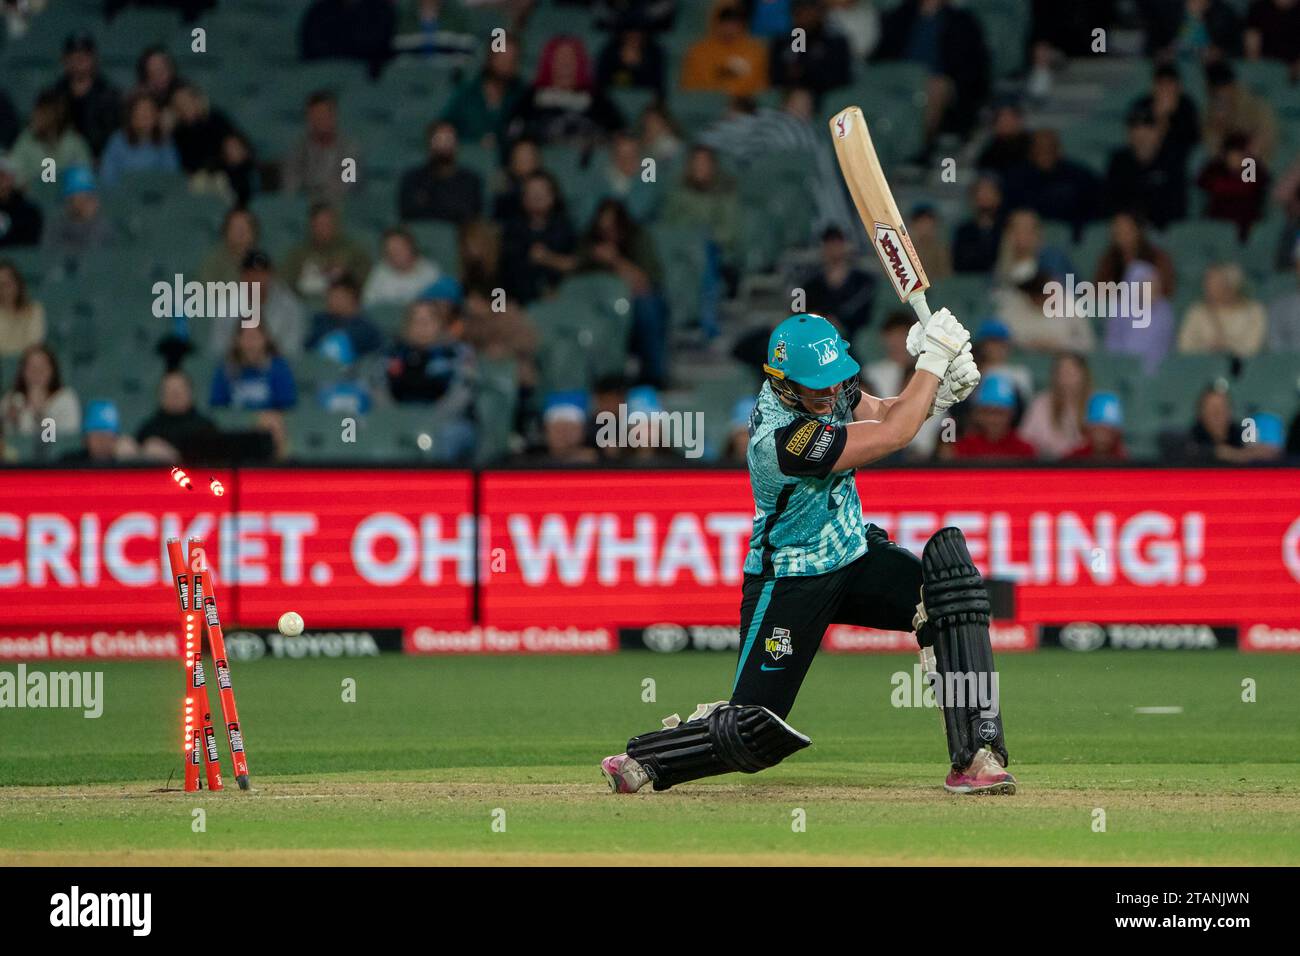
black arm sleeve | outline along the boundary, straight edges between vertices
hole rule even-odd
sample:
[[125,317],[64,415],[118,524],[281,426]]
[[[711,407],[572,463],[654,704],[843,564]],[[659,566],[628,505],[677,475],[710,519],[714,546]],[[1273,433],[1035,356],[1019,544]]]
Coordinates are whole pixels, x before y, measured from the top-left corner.
[[844,426],[833,426],[809,419],[798,419],[774,432],[778,464],[782,473],[792,476],[826,478],[847,442],[847,434]]

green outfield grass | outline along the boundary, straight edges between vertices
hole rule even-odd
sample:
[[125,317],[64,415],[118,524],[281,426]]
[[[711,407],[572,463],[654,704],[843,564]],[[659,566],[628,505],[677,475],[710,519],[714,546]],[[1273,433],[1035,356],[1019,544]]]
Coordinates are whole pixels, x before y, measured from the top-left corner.
[[[732,775],[659,793],[616,798],[606,792],[595,763],[673,710],[687,715],[696,703],[726,696],[733,666],[725,655],[461,658],[275,661],[237,665],[234,674],[254,782],[250,794],[235,790],[227,762],[224,793],[152,792],[178,783],[178,663],[104,663],[105,714],[92,721],[70,711],[0,710],[0,862],[145,862],[462,863],[466,862],[829,863],[1300,863],[1300,658],[1233,653],[1045,652],[1001,658],[1003,713],[1021,793],[1012,798],[958,798],[941,792],[947,756],[936,711],[892,707],[890,675],[913,668],[911,656],[825,656],[816,663],[790,721],[814,739],[814,746],[759,776]],[[1257,703],[1241,701],[1244,678],[1257,681]],[[1181,714],[1139,715],[1146,706],[1183,707]],[[356,680],[356,703],[341,700],[344,679]],[[657,703],[641,700],[646,677],[656,681]],[[192,831],[194,809],[206,810],[206,833]],[[1097,809],[1105,812],[1106,832],[1093,832]]]

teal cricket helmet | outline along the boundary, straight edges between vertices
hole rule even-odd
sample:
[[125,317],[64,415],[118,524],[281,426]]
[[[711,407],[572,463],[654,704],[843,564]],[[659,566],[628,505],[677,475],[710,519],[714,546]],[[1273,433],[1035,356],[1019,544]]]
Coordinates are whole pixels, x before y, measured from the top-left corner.
[[791,316],[780,323],[770,336],[764,370],[774,391],[793,405],[800,398],[790,384],[796,383],[806,388],[817,390],[843,384],[847,399],[855,402],[860,365],[849,355],[849,347],[832,324],[824,317],[809,312]]

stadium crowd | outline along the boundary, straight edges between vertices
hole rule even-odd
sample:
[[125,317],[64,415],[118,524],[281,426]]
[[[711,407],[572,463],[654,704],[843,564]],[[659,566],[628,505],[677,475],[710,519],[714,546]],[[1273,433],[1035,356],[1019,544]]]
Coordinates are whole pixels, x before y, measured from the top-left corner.
[[[1012,70],[996,69],[997,42],[968,5],[942,0],[716,0],[702,19],[677,0],[598,0],[588,3],[450,0],[327,0],[291,5],[299,62],[357,61],[379,89],[399,71],[426,70],[449,90],[422,121],[423,155],[407,154],[384,196],[362,190],[370,167],[399,146],[350,130],[334,87],[303,95],[292,144],[272,155],[246,127],[243,101],[217,101],[186,71],[190,30],[227,5],[214,0],[152,3],[176,9],[175,36],[142,44],[131,75],[105,68],[93,19],[68,31],[36,97],[18,102],[0,86],[0,362],[0,459],[42,460],[43,431],[58,435],[55,461],[180,460],[218,442],[222,411],[240,412],[271,458],[294,459],[302,450],[295,411],[381,417],[394,407],[425,409],[436,424],[419,447],[437,462],[615,463],[673,459],[662,449],[597,448],[593,416],[603,409],[701,408],[690,375],[711,365],[756,368],[755,347],[774,323],[745,323],[756,238],[741,186],[756,147],[809,148],[800,168],[812,201],[803,230],[765,265],[854,340],[869,391],[895,395],[913,372],[904,342],[911,321],[879,274],[826,150],[825,116],[892,62],[920,67],[914,140],[895,168],[915,174],[908,225],[935,288],[980,288],[959,317],[973,328],[984,383],[954,421],[932,420],[904,460],[1118,462],[1132,455],[1128,421],[1174,368],[1199,377],[1138,458],[1243,463],[1300,456],[1300,139],[1300,4],[1290,0],[1099,0],[1095,3],[999,0],[1023,46]],[[225,210],[205,255],[169,270],[206,283],[258,283],[260,321],[251,327],[237,315],[156,319],[156,407],[127,422],[120,396],[81,386],[42,294],[52,283],[81,281],[89,262],[112,263],[124,238],[109,202],[144,183],[177,182]],[[1139,61],[1141,81],[1094,140],[1113,143],[1100,166],[1072,155],[1062,130],[1033,123],[1080,63],[1100,55]],[[566,349],[545,317],[591,274],[622,283],[615,367],[565,380]],[[1141,283],[1152,295],[1091,320],[1049,308],[1050,283]],[[716,409],[735,408],[708,457],[743,461],[745,424],[758,378],[743,379]],[[6,2],[8,57],[58,5]],[[296,242],[269,235],[263,207],[274,196],[298,196],[303,208]],[[955,157],[964,210],[928,198],[947,158]],[[493,361],[510,367],[507,404],[482,400],[483,367]],[[684,276],[663,236],[700,236],[698,270]],[[1217,254],[1192,259],[1169,238],[1204,225]],[[1268,96],[1242,77],[1257,63],[1278,63],[1285,81]],[[1140,49],[1098,54],[1096,30],[1138,35]],[[453,256],[425,247],[426,224],[454,230]],[[693,94],[717,94],[715,114],[678,116]],[[357,204],[384,205],[382,229],[350,216]],[[485,420],[506,417],[502,443],[485,453]],[[485,14],[508,24],[506,43],[493,43]],[[102,27],[137,3],[109,0]],[[580,158],[571,171],[547,167],[557,154]],[[1275,388],[1241,393],[1267,370]],[[1133,376],[1119,389],[1110,370],[1123,365]],[[250,62],[241,70],[295,69]]]

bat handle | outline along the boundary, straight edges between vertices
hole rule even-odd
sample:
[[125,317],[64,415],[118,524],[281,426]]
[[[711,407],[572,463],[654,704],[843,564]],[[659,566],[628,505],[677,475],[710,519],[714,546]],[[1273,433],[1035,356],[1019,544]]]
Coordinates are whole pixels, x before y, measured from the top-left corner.
[[923,327],[928,324],[932,316],[926,297],[924,289],[910,295],[907,300],[913,309]]

